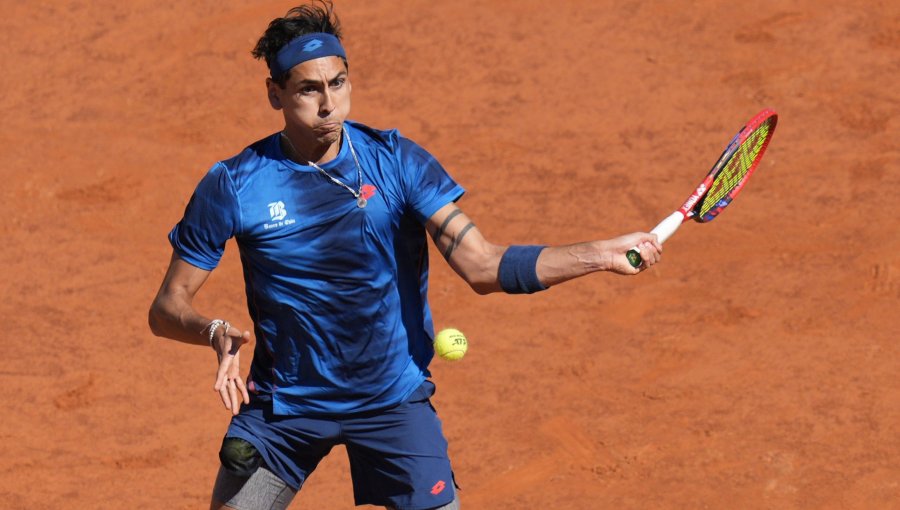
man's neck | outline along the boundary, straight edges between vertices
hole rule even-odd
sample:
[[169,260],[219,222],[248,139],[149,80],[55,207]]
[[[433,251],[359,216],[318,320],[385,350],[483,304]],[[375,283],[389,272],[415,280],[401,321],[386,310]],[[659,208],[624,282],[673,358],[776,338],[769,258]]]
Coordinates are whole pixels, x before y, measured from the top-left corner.
[[339,137],[332,143],[321,144],[314,141],[304,143],[303,138],[292,135],[286,127],[282,132],[280,143],[283,151],[290,159],[302,165],[306,165],[310,163],[324,164],[336,158],[339,154],[343,137],[343,130]]

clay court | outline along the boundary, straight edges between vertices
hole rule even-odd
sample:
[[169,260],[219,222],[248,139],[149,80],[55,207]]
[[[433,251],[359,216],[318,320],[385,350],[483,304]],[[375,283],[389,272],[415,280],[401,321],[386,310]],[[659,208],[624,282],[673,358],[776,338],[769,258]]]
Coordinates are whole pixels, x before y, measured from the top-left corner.
[[[649,229],[679,205],[743,123],[765,106],[779,111],[779,125],[762,164],[734,205],[710,225],[688,224],[666,244],[662,264],[635,278],[599,273],[532,296],[475,295],[433,251],[430,298],[438,328],[456,326],[467,333],[471,347],[464,361],[431,364],[464,509],[900,509],[900,351],[896,324],[900,309],[900,6],[897,2],[781,1],[746,2],[478,1],[338,1],[353,82],[353,119],[380,128],[396,128],[431,151],[468,191],[460,204],[490,241],[505,244],[565,244]],[[285,14],[293,1],[4,1],[0,32],[0,171],[3,175],[0,274],[5,352],[0,361],[4,416],[0,424],[0,507],[15,509],[207,509],[228,414],[212,389],[217,361],[210,350],[152,337],[146,313],[172,252],[165,236],[180,217],[195,185],[211,165],[283,126],[265,99],[265,66],[249,54],[270,19]],[[200,311],[249,326],[237,247],[230,242],[224,259],[194,303]],[[346,455],[337,448],[310,479],[291,508],[347,509],[353,506]]]

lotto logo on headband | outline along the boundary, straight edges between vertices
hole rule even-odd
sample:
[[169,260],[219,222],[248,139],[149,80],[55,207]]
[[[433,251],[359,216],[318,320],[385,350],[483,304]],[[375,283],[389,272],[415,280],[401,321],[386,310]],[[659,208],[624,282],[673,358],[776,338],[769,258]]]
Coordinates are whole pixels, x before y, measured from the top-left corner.
[[322,41],[318,39],[314,39],[303,46],[302,51],[305,52],[310,52],[314,51],[319,48],[323,45]]

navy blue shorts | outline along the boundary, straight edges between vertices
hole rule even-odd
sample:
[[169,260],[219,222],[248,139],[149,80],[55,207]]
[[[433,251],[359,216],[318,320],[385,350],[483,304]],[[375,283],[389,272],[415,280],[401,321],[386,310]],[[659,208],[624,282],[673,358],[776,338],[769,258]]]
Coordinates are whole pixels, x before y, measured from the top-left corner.
[[429,399],[436,392],[433,382],[425,381],[404,403],[386,410],[332,418],[273,415],[271,400],[252,396],[250,405],[242,405],[240,413],[233,418],[225,437],[243,438],[259,451],[267,468],[278,476],[288,485],[297,490],[335,444],[344,444],[348,453],[356,505],[368,504],[406,509],[429,509],[449,504],[454,498],[454,482],[447,451],[448,445],[442,431],[441,423]]

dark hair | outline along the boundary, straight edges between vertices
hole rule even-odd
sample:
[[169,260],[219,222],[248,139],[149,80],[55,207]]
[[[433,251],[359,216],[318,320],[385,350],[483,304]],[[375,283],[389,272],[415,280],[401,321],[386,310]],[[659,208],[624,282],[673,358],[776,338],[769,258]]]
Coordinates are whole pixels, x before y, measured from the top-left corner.
[[[295,38],[306,34],[318,32],[332,34],[340,40],[341,36],[340,22],[334,12],[331,0],[312,0],[310,4],[296,7],[289,10],[284,17],[273,19],[251,53],[257,59],[264,59],[268,65],[274,61],[280,49]],[[283,89],[291,72],[287,72],[279,76],[272,76],[276,83]]]

